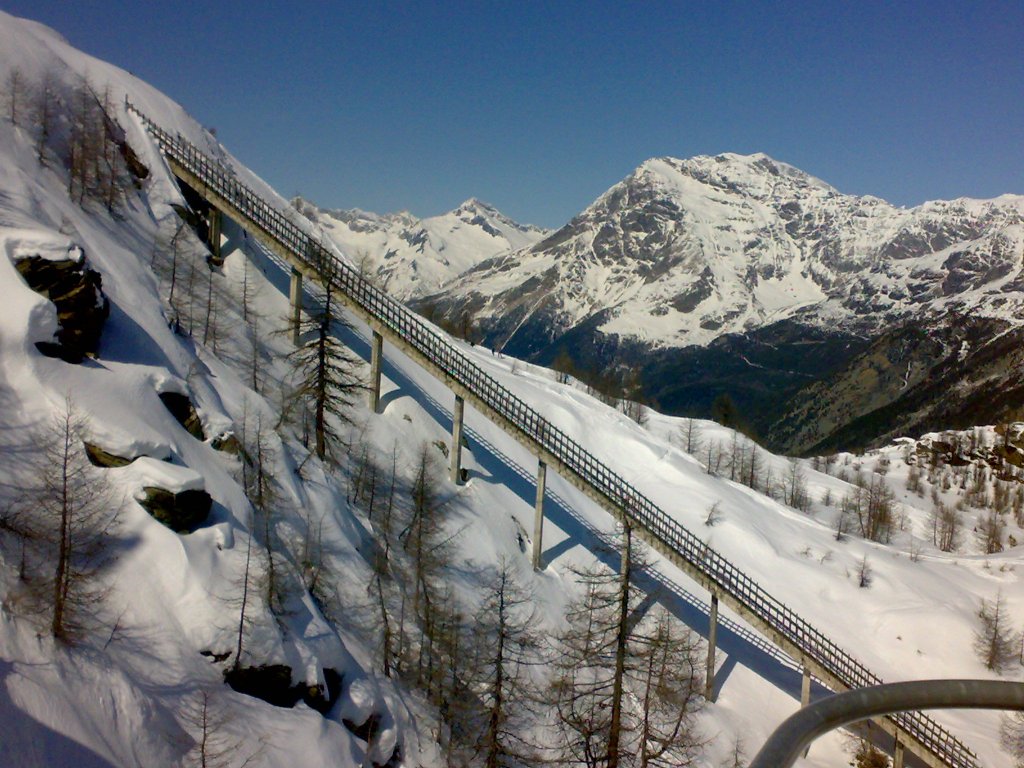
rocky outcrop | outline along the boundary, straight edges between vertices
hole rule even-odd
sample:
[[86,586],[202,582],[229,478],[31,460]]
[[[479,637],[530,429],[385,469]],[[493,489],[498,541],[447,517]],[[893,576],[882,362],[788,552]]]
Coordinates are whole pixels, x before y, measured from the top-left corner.
[[210,446],[215,450],[237,456],[247,460],[244,449],[239,439],[234,433],[229,431],[216,435],[211,439]]
[[135,457],[129,458],[123,457],[109,452],[97,445],[84,440],[83,444],[88,460],[95,466],[106,468],[116,468],[126,466],[134,461]]
[[177,532],[190,532],[207,519],[212,505],[212,497],[204,490],[186,490],[175,492],[153,486],[147,486],[142,489],[144,496],[138,501],[155,519]]
[[[724,155],[688,159],[659,158],[648,161],[559,230],[533,246],[487,259],[411,305],[432,320],[466,337],[467,328],[485,345],[545,366],[559,357],[574,367],[574,375],[596,385],[642,372],[643,398],[660,410],[677,415],[711,416],[710,403],[728,393],[774,451],[799,453],[882,443],[896,430],[934,430],[938,416],[963,424],[979,419],[975,406],[985,406],[984,422],[1005,418],[1019,374],[1015,349],[1001,340],[1007,324],[1024,329],[1024,196],[932,202],[905,210],[873,197],[848,196],[797,169],[764,156]],[[931,388],[932,371],[951,355],[957,368],[961,353],[986,370],[956,391],[957,408],[949,409],[950,378]],[[954,316],[994,332],[948,348],[944,337],[967,334],[943,328]],[[989,350],[1002,349],[1000,362],[989,356]]]
[[235,691],[260,699],[277,707],[292,708],[300,701],[322,714],[329,712],[341,692],[342,676],[335,669],[324,668],[325,684],[310,685],[306,683],[292,684],[292,670],[290,666],[281,664],[270,664],[249,667],[241,666],[229,668],[224,674],[225,682]]
[[177,392],[161,392],[159,397],[173,417],[192,435],[200,441],[206,440],[202,424],[194,405],[188,396]]
[[78,257],[59,260],[53,260],[38,256],[29,256],[17,260],[16,267],[26,282],[33,290],[49,299],[56,306],[58,327],[53,340],[35,344],[42,354],[78,364],[86,357],[97,356],[103,327],[109,312],[109,303],[102,291],[102,279],[99,273],[89,267],[86,258],[78,251]]

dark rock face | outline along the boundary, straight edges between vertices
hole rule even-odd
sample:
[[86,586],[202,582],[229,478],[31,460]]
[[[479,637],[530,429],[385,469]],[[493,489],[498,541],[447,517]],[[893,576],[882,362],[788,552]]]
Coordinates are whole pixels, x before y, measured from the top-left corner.
[[[650,404],[673,415],[710,416],[709,406],[719,394],[729,394],[774,451],[806,453],[819,445],[852,449],[882,439],[893,430],[934,425],[939,414],[956,422],[990,423],[1008,412],[1006,392],[1017,391],[1017,352],[999,336],[1006,328],[990,322],[994,336],[960,334],[946,316],[1010,321],[1019,328],[1024,317],[1024,244],[1019,234],[1024,223],[1024,198],[1011,196],[990,201],[939,201],[901,210],[877,198],[845,196],[817,179],[764,156],[722,155],[681,160],[663,157],[647,162],[556,232],[535,245],[483,261],[444,286],[443,291],[413,304],[448,322],[468,313],[486,345],[543,365],[568,355],[578,377],[591,382],[642,372],[643,394]],[[942,388],[927,385],[931,370],[944,378]],[[973,392],[969,394],[949,372],[955,369]],[[988,350],[1001,350],[999,361]]]
[[205,436],[200,419],[191,400],[185,395],[174,392],[164,392],[159,394],[160,399],[178,422],[192,435],[199,440],[205,440]]
[[379,730],[381,720],[378,714],[374,713],[369,716],[365,722],[358,724],[348,719],[344,719],[343,723],[348,730],[360,739],[368,743],[374,738]]
[[139,502],[155,519],[177,532],[191,532],[208,517],[212,504],[212,497],[204,490],[188,490],[177,493],[153,486],[144,486],[145,497]]
[[106,451],[97,445],[86,441],[83,443],[86,454],[90,462],[95,466],[106,468],[114,468],[126,466],[132,462],[134,458],[127,458],[115,455]]
[[310,692],[308,696],[304,696],[304,700],[307,705],[325,715],[329,712],[340,695],[342,687],[343,677],[338,671],[332,668],[324,668],[323,672],[326,689],[326,694],[323,685],[314,686],[308,689]]
[[913,322],[889,331],[829,375],[802,388],[777,412],[782,415],[768,429],[770,444],[783,446],[788,452],[807,455],[878,446],[897,436],[916,436],[930,432],[1017,420],[1024,398],[1024,329],[1009,327],[1006,321],[952,314],[921,327]]
[[235,691],[260,699],[278,707],[291,708],[302,698],[301,690],[302,686],[293,686],[291,679],[292,671],[289,666],[276,664],[251,667],[233,667],[224,673],[225,681]]
[[89,268],[85,258],[55,261],[36,256],[31,256],[17,260],[16,267],[26,282],[33,290],[49,299],[57,308],[58,328],[53,342],[39,342],[36,347],[45,355],[58,358],[70,363],[81,363],[84,357],[96,357],[104,324],[109,314],[109,302],[101,290],[102,279],[98,272]]
[[233,432],[225,432],[212,438],[210,444],[213,449],[219,451],[232,454],[246,459],[244,449],[241,443],[237,437]]
[[292,684],[292,669],[289,665],[272,664],[249,667],[234,667],[224,672],[225,682],[235,691],[258,698],[275,706],[286,708],[292,708],[301,700],[314,710],[326,715],[337,700],[341,691],[342,675],[333,669],[325,668],[326,693],[322,684],[310,685],[306,683]]

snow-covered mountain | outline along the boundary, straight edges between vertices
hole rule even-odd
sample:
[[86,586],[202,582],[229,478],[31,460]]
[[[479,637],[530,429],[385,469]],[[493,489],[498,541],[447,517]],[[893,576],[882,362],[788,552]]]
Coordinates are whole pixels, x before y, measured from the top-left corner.
[[[965,199],[927,203],[911,209],[897,208],[878,198],[843,195],[821,180],[766,156],[727,155],[650,159],[562,228],[533,246],[482,262],[428,301],[450,315],[468,310],[477,318],[487,343],[539,361],[550,361],[564,349],[585,367],[600,370],[619,365],[646,365],[646,393],[664,407],[682,410],[707,408],[690,388],[737,394],[736,379],[766,368],[785,385],[767,392],[775,407],[797,387],[828,375],[885,333],[906,323],[942,328],[953,316],[995,321],[1003,331],[1024,324],[1024,197],[1007,195],[988,201]],[[779,357],[797,356],[796,373],[754,358],[765,344]],[[804,435],[781,444],[805,449],[825,435]],[[686,367],[701,371],[700,382],[678,372]]]
[[320,208],[300,197],[292,201],[295,208],[314,223],[368,273],[376,276],[377,283],[404,301],[443,290],[451,280],[488,258],[532,245],[549,233],[544,229],[515,222],[487,203],[471,198],[449,213],[420,219],[407,212],[383,215],[359,210],[333,210]]
[[[492,638],[495,611],[483,609],[499,561],[532,598],[519,612],[544,640],[526,665],[542,684],[551,673],[549,643],[567,627],[566,606],[582,593],[578,568],[614,569],[615,520],[566,479],[548,473],[543,570],[530,563],[536,458],[498,426],[467,408],[464,485],[451,485],[442,467],[450,433],[451,390],[393,349],[385,353],[380,414],[354,401],[336,462],[321,461],[309,450],[308,427],[287,395],[296,385],[286,327],[288,275],[250,238],[226,221],[221,266],[211,265],[199,221],[137,117],[124,108],[125,95],[161,125],[199,145],[283,211],[288,204],[216,143],[179,105],[127,73],[73,49],[50,29],[0,13],[0,83],[21,82],[26,108],[42,93],[52,110],[48,137],[26,111],[0,117],[0,440],[0,762],[22,768],[219,765],[442,768],[453,738],[443,716],[453,699],[437,700],[439,664],[420,688],[413,680],[424,638],[416,633],[415,590],[429,587],[465,621],[462,640]],[[949,436],[863,458],[793,463],[757,448],[732,430],[651,412],[644,427],[548,370],[463,344],[463,353],[775,594],[886,679],[940,676],[993,677],[973,651],[980,601],[1001,598],[1014,626],[1024,617],[1023,562],[1016,474],[995,459],[1020,467],[1021,428],[984,430],[963,452],[929,449]],[[801,676],[798,667],[723,609],[715,701],[699,702],[697,768],[726,765],[741,742],[748,756],[799,703]],[[74,645],[54,639],[46,608],[46,542],[54,539],[52,508],[33,502],[60,488],[61,464],[43,451],[57,418],[72,411],[82,417],[63,453],[77,473],[73,491],[118,524],[104,528],[84,603],[92,620]],[[1000,471],[1003,551],[988,553],[966,534],[950,553],[931,543],[927,490],[961,513],[964,532],[982,513],[981,481],[943,470],[962,456]],[[96,125],[121,175],[110,206],[95,175],[82,197],[65,161],[85,76],[108,115]],[[933,470],[901,494],[888,544],[834,533],[844,498],[861,493],[857,473],[899,489],[926,455]],[[668,561],[651,554],[640,617],[661,609],[706,633],[708,597]],[[451,564],[413,588],[402,530],[425,497],[433,494]],[[937,712],[988,766],[1007,766],[996,713]],[[290,701],[276,704],[228,686],[224,675],[236,660],[284,678]],[[387,602],[394,630],[405,643],[406,667],[381,669],[386,636],[375,619]],[[848,763],[842,736],[831,734],[816,741],[805,766],[823,768]],[[187,499],[208,517],[177,530],[160,517]],[[487,704],[487,676],[459,682],[474,711]],[[365,358],[370,330],[356,321],[340,340]],[[526,735],[543,750],[555,744],[543,711]],[[396,506],[385,510],[387,477]]]

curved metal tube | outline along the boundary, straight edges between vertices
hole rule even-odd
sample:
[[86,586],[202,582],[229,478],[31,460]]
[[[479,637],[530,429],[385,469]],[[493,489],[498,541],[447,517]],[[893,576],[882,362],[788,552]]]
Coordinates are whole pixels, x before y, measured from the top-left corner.
[[1024,683],[986,680],[933,680],[884,684],[835,694],[806,706],[783,722],[768,739],[750,764],[748,768],[789,768],[815,738],[836,728],[872,717],[901,711],[943,708],[968,708],[1024,710]]

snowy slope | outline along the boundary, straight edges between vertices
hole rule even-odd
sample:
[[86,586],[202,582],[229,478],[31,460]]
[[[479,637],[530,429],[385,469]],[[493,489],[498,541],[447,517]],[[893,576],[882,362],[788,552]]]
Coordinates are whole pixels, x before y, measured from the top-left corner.
[[514,222],[486,203],[471,198],[452,211],[438,216],[419,219],[407,212],[383,215],[357,210],[331,210],[319,208],[299,197],[292,204],[357,262],[394,296],[404,301],[442,290],[449,282],[486,259],[534,244],[548,234],[547,230]]
[[[220,670],[198,651],[230,648],[234,610],[222,597],[236,589],[252,527],[236,460],[187,435],[156,399],[157,391],[187,391],[196,401],[208,435],[278,416],[277,389],[288,344],[267,334],[261,394],[252,390],[246,371],[250,337],[240,313],[242,284],[266,326],[281,327],[286,279],[259,251],[231,250],[218,281],[222,329],[216,350],[170,332],[166,315],[166,282],[150,269],[154,242],[174,224],[175,186],[138,125],[122,112],[119,117],[153,174],[119,219],[72,203],[57,169],[40,169],[25,131],[0,120],[1,285],[5,301],[0,338],[5,454],[72,395],[97,440],[115,449],[173,461],[147,461],[109,472],[126,497],[123,515],[128,543],[118,560],[111,592],[121,628],[104,648],[86,653],[66,651],[37,633],[12,602],[15,563],[4,562],[0,652],[4,673],[0,699],[0,758],[11,765],[179,765],[189,744],[182,704],[205,686],[219,692],[241,744],[235,765],[264,741],[252,764],[362,765],[367,746],[340,722],[382,712],[387,726],[376,759],[399,741],[411,765],[441,765],[431,743],[431,711],[421,700],[373,672],[374,649],[358,622],[332,626],[306,595],[297,596],[283,625],[259,605],[249,654],[264,661],[285,661],[310,681],[329,665],[346,671],[345,698],[326,719],[304,705],[284,711],[219,686]],[[917,676],[987,676],[971,649],[978,603],[1001,590],[1018,625],[1024,617],[1020,548],[985,556],[968,547],[957,553],[937,552],[918,528],[924,510],[908,513],[916,528],[899,533],[890,547],[832,535],[833,507],[816,503],[808,516],[717,476],[678,447],[680,420],[653,414],[646,430],[543,369],[467,347],[478,362],[798,611],[888,680]],[[470,608],[480,597],[478,572],[507,557],[537,596],[539,626],[551,635],[563,625],[565,603],[575,589],[569,567],[607,559],[601,536],[614,533],[614,521],[569,484],[550,474],[544,547],[547,568],[534,575],[528,561],[535,458],[478,414],[468,413],[467,485],[443,488],[453,511],[458,557],[452,580]],[[720,694],[700,719],[709,744],[698,765],[717,766],[741,733],[751,751],[798,704],[799,672],[739,624],[721,632]],[[54,327],[53,308],[24,284],[11,261],[21,253],[63,253],[75,245],[101,274],[112,308],[98,359],[77,367],[39,355],[32,342],[48,338]],[[322,518],[332,564],[354,601],[364,594],[370,566],[361,552],[370,524],[346,499],[346,478],[311,460],[295,473],[305,454],[294,436],[285,431],[269,440],[280,491],[289,502],[281,525],[299,529],[303,512]],[[452,395],[444,386],[389,348],[380,417],[357,405],[351,435],[386,457],[396,445],[402,470],[409,471],[420,444],[447,439]],[[51,31],[0,16],[0,54],[5,71],[14,61],[29,75],[62,64],[128,96],[154,118],[231,161],[178,106],[128,75],[68,48]],[[127,499],[156,479],[180,489],[201,483],[216,501],[211,523],[186,536],[170,532]],[[666,563],[656,562],[651,577],[665,589],[660,600],[701,632],[706,624],[704,595]],[[944,713],[937,716],[979,752],[983,766],[1010,765],[999,749],[995,715]],[[805,766],[844,765],[840,736],[831,736],[815,746]],[[848,482],[805,469],[812,498],[847,493]],[[852,574],[867,555],[876,575],[870,589],[859,589]],[[701,435],[705,444],[730,444],[731,433],[707,422]],[[357,326],[347,340],[365,357],[367,332]],[[704,525],[708,507],[718,502],[723,519],[711,528]],[[771,456],[777,477],[785,473],[786,460]],[[259,180],[237,164],[234,170],[255,186]]]

